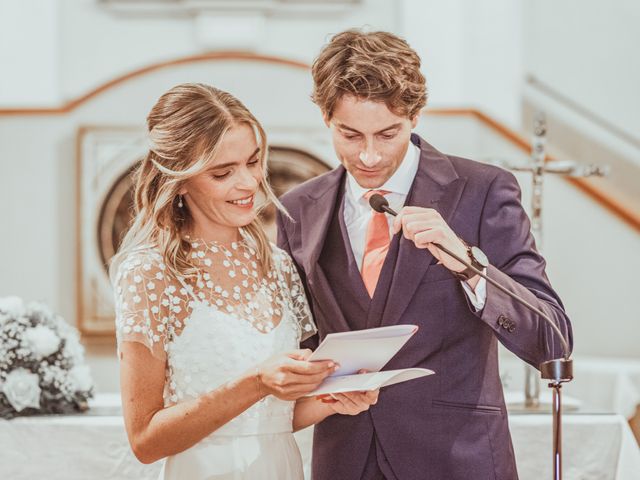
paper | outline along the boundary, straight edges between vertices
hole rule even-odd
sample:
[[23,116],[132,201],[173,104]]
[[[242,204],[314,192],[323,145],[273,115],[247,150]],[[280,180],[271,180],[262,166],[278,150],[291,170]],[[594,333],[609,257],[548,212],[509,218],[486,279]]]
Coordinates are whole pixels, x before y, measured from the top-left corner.
[[420,368],[410,368],[406,369],[393,370],[351,375],[337,376],[330,376],[314,391],[307,396],[358,391],[364,391],[373,390],[421,377],[433,374],[432,370]]
[[372,372],[380,371],[419,328],[415,325],[403,325],[391,326],[337,333],[328,334],[319,346],[308,359],[310,361],[331,360],[341,366],[332,376],[337,376],[353,374],[363,369]]
[[[324,381],[311,395],[372,390],[428,375],[433,374],[431,370],[420,368],[413,368],[385,371],[380,371],[402,347],[419,328],[415,325],[396,325],[385,327],[329,334],[307,360],[311,361],[332,360],[341,367]],[[359,370],[365,370],[370,373],[356,374]]]

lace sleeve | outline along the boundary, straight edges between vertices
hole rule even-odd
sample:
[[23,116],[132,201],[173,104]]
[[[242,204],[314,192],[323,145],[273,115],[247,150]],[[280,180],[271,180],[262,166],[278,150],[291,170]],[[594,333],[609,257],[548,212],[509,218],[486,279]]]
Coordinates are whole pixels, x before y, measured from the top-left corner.
[[301,279],[293,261],[287,253],[279,249],[278,254],[274,259],[278,263],[284,278],[288,291],[287,295],[291,304],[292,310],[300,328],[301,335],[300,342],[314,335],[317,331],[312,315]]
[[167,343],[171,332],[171,319],[176,308],[181,308],[179,299],[175,296],[176,288],[169,283],[165,274],[165,267],[159,254],[154,252],[130,254],[119,266],[114,284],[116,319],[116,332],[118,355],[120,359],[120,347],[123,341],[132,341],[140,343],[146,346],[157,359],[166,360]]

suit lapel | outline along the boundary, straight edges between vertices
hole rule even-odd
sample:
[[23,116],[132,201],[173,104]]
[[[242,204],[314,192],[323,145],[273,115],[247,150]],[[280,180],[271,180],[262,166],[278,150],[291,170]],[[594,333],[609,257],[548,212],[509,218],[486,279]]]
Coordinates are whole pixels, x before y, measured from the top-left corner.
[[325,274],[318,263],[335,208],[339,207],[336,202],[339,196],[339,190],[344,180],[345,170],[341,165],[333,171],[326,175],[324,183],[311,194],[301,199],[301,213],[300,217],[303,266],[311,292],[320,306],[327,321],[331,320],[333,324],[329,331],[344,331],[349,330],[348,324],[338,304]]
[[[447,223],[451,225],[451,220],[462,193],[466,180],[458,177],[449,159],[416,135],[412,135],[412,142],[418,145],[421,151],[419,167],[406,202],[406,206],[417,206],[436,209]],[[427,249],[419,249],[410,241],[403,237],[400,240],[398,256],[385,309],[382,316],[382,325],[397,324],[414,295],[422,279],[431,264],[437,261]]]
[[321,253],[330,223],[333,212],[336,207],[340,186],[344,178],[345,169],[340,166],[325,176],[325,182],[310,194],[301,198],[301,213],[300,217],[301,227],[301,237],[303,257],[303,266],[307,275],[311,275],[317,268],[318,259]]

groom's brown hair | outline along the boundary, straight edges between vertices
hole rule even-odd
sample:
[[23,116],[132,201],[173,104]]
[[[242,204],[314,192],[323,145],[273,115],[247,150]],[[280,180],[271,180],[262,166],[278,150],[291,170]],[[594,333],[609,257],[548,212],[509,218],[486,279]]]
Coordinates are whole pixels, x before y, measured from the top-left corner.
[[420,69],[421,61],[419,56],[402,38],[387,32],[364,32],[352,29],[335,35],[323,48],[313,64],[312,69],[314,84],[312,99],[320,108],[327,119],[331,118],[337,101],[344,95],[352,95],[360,99],[384,102],[391,111],[397,115],[414,118],[426,104],[427,98],[426,80]]

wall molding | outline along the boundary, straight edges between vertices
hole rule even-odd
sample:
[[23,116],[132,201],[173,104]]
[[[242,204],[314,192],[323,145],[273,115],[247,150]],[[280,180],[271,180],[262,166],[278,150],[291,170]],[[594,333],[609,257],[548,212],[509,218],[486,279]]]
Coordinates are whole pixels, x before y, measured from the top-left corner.
[[152,64],[135,70],[115,78],[101,85],[85,94],[70,101],[58,107],[17,107],[0,109],[0,116],[29,115],[59,115],[69,113],[88,101],[110,89],[135,78],[160,70],[186,64],[202,62],[231,60],[236,61],[259,62],[283,65],[298,69],[309,70],[309,65],[299,61],[273,56],[241,51],[221,51],[219,52],[210,52],[203,54],[177,58]]

